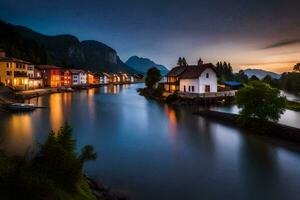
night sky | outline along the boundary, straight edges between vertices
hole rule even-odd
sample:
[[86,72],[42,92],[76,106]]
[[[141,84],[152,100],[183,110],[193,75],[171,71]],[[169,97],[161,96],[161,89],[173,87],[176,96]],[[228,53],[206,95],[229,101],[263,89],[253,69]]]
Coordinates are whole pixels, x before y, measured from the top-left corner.
[[203,1],[199,0],[113,0],[108,1],[94,0],[54,0],[50,1],[36,0],[0,0],[0,18],[10,23],[27,26],[35,30],[48,35],[63,34],[73,34],[81,40],[92,39],[103,42],[116,49],[122,60],[126,61],[130,56],[135,55],[151,58],[158,63],[165,65],[170,68],[175,65],[179,56],[185,56],[189,63],[195,63],[200,55],[205,62],[211,62],[215,63],[219,60],[232,62],[236,70],[249,67],[256,68],[261,68],[278,72],[289,71],[295,63],[300,61],[300,1],[286,0],[218,0]]

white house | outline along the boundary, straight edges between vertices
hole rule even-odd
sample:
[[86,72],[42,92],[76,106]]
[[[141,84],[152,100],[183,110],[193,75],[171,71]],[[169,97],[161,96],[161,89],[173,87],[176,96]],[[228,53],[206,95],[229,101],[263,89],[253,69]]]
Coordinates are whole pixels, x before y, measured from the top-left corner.
[[79,70],[73,69],[72,71],[71,69],[72,75],[72,85],[76,86],[77,85],[83,85],[87,84],[87,75],[85,71],[81,70]]
[[79,81],[80,85],[86,85],[87,83],[87,73],[85,71],[81,70],[80,69],[79,76]]
[[165,85],[165,89],[170,92],[175,92],[177,91],[187,93],[199,93],[197,94],[204,93],[217,92],[217,75],[216,71],[214,67],[211,63],[205,64],[200,62],[198,65],[183,66],[175,67],[168,73],[167,78],[168,81]]

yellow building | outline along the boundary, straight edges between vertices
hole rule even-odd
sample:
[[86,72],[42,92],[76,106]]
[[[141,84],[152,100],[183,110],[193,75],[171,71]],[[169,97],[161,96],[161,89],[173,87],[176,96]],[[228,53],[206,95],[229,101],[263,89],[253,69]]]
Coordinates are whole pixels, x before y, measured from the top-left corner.
[[28,74],[28,64],[30,64],[31,63],[18,59],[14,58],[6,57],[4,50],[0,50],[0,82],[7,86],[13,87],[15,89],[21,89],[23,90],[28,88],[29,81]]

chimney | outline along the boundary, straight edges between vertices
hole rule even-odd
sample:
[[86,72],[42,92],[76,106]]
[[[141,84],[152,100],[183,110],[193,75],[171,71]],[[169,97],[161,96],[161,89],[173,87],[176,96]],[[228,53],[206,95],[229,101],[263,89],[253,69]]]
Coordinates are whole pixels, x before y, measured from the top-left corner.
[[4,50],[0,49],[0,58],[3,57],[1,58],[6,57],[6,54]]

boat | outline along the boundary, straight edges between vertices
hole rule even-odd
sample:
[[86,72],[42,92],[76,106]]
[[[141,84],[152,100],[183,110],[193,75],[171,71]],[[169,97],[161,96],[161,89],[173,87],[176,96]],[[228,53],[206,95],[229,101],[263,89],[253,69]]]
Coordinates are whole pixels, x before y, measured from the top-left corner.
[[11,103],[13,104],[8,104],[7,107],[10,111],[21,112],[26,112],[33,111],[37,108],[34,104],[30,104],[16,103]]

